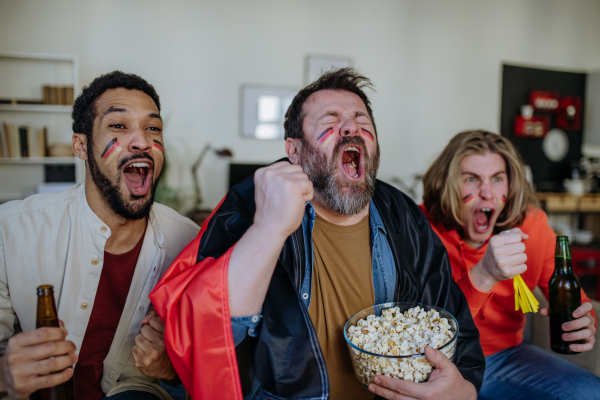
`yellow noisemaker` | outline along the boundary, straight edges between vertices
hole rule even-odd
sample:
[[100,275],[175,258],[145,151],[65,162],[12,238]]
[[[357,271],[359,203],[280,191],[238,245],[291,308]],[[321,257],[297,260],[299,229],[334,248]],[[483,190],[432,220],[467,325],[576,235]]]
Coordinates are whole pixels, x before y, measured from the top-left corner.
[[539,308],[539,303],[526,284],[520,275],[516,275],[513,279],[514,284],[515,300],[515,311],[521,309],[523,313],[533,312],[537,312]]

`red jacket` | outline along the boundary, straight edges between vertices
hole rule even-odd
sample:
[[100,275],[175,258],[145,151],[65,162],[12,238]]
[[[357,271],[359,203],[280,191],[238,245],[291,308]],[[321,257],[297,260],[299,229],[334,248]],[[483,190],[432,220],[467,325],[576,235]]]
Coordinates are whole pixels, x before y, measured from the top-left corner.
[[[485,357],[522,343],[526,319],[521,310],[515,312],[514,288],[512,279],[497,283],[490,292],[483,292],[474,287],[470,279],[468,272],[483,256],[487,248],[487,241],[482,247],[475,249],[464,242],[456,230],[448,231],[442,226],[431,223],[432,227],[441,239],[447,250],[452,268],[453,277],[467,298],[474,320],[480,332],[480,338]],[[522,224],[518,226],[523,232],[529,235],[529,239],[525,240],[527,260],[527,271],[520,275],[532,292],[536,286],[540,287],[546,298],[548,298],[548,282],[554,271],[554,262],[556,235],[549,225],[546,213],[542,210],[531,210]],[[420,207],[429,220],[429,214],[422,203]],[[582,290],[582,301],[591,301]],[[592,311],[594,318],[596,314]]]

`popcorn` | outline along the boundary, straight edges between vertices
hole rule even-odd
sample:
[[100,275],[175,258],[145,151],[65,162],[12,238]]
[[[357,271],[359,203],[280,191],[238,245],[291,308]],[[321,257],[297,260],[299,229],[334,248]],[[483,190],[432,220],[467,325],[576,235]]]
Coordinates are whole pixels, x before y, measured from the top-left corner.
[[[395,307],[383,310],[381,316],[370,315],[365,319],[361,319],[354,325],[349,326],[347,332],[348,339],[356,346],[366,351],[387,356],[413,356],[404,358],[391,358],[372,356],[350,347],[351,356],[353,359],[356,376],[364,385],[368,386],[376,375],[384,375],[395,378],[417,382],[426,381],[434,368],[422,354],[426,345],[437,349],[449,342],[454,336],[456,332],[447,319],[440,316],[439,312],[435,310],[425,311],[422,307],[417,306],[402,313],[399,307]],[[453,345],[440,350],[450,359],[454,356],[456,340]]]

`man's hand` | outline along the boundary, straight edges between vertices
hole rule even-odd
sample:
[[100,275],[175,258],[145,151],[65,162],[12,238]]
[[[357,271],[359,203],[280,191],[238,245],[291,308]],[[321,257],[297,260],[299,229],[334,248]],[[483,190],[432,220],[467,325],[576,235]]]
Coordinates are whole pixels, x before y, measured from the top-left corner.
[[[595,337],[596,329],[594,326],[595,320],[591,314],[593,307],[590,302],[583,302],[573,313],[574,320],[567,322],[562,325],[562,329],[565,333],[562,334],[563,340],[568,341],[584,340],[584,344],[572,344],[568,346],[571,351],[582,352],[592,350],[595,343]],[[540,313],[545,316],[549,315],[549,310],[547,307],[540,310]]]
[[527,259],[525,252],[525,244],[521,241],[528,239],[528,235],[524,233],[518,228],[514,228],[509,231],[502,232],[498,235],[493,235],[489,241],[487,249],[483,257],[469,272],[471,280],[477,289],[486,292],[492,289],[495,284],[504,280],[511,279],[516,275],[524,273],[527,269],[525,263]]
[[36,390],[53,387],[65,382],[73,376],[73,370],[71,366],[77,362],[76,348],[73,342],[64,340],[68,333],[60,320],[61,328],[46,327],[23,333],[16,334],[8,340],[5,355],[0,358],[0,391],[18,399],[25,399]]
[[176,377],[176,373],[172,364],[167,354],[164,342],[164,335],[165,327],[162,321],[158,315],[154,310],[150,310],[142,321],[142,327],[139,334],[135,337],[135,344],[132,348],[132,352],[135,362],[141,373],[147,376],[162,379],[171,380]]
[[279,162],[258,170],[255,174],[255,191],[256,211],[254,219],[254,224],[262,228],[264,232],[277,235],[285,239],[300,227],[305,209],[305,203],[313,199],[313,184],[299,165],[293,165],[287,162]]
[[393,378],[385,376],[378,376],[374,378],[375,383],[369,385],[369,390],[378,395],[387,399],[396,400],[416,399],[473,400],[477,399],[477,393],[474,386],[461,375],[457,368],[441,351],[434,349],[429,346],[425,346],[425,357],[435,368],[430,376],[428,382],[417,383]]

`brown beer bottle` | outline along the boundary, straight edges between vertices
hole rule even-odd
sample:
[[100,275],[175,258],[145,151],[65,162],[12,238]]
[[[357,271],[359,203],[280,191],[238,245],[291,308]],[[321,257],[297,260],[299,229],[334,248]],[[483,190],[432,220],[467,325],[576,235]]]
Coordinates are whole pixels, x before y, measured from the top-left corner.
[[569,244],[567,236],[557,236],[557,240],[555,252],[555,270],[549,281],[549,310],[550,332],[551,349],[555,352],[563,354],[579,354],[569,349],[569,345],[583,343],[583,340],[566,342],[562,338],[562,324],[574,320],[573,313],[581,304],[581,288],[579,280],[572,270],[572,262]]
[[[37,311],[36,328],[45,327],[59,327],[59,323],[52,285],[42,285],[37,288],[38,301],[37,304]],[[42,389],[35,392],[30,395],[30,400],[74,400],[73,383],[72,376],[68,381],[52,388]]]

